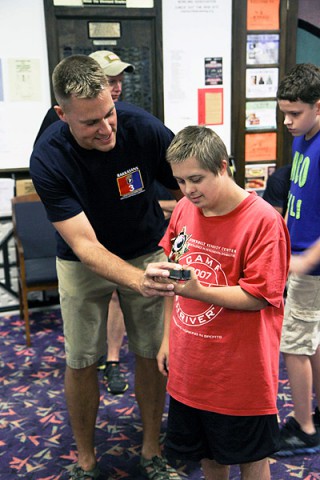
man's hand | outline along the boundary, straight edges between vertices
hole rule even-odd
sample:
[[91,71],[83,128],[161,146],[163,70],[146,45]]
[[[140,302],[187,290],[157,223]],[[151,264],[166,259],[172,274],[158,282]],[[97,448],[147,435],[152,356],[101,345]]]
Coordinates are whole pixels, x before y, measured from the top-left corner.
[[172,280],[168,279],[169,275],[169,270],[172,269],[172,263],[166,262],[159,262],[157,263],[150,263],[145,271],[142,281],[140,286],[141,294],[146,297],[159,296],[174,296],[174,285]]

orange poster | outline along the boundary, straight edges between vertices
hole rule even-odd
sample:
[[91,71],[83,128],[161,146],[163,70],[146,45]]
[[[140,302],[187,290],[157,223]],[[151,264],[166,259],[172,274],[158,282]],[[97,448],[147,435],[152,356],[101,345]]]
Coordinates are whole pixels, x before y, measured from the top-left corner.
[[272,132],[268,133],[263,133],[245,134],[245,161],[255,161],[276,160],[276,146],[277,136],[276,132]]
[[219,88],[215,89],[210,88],[206,89],[198,89],[198,125],[218,125],[223,124],[223,89]]
[[247,0],[247,30],[279,30],[280,4],[280,0]]

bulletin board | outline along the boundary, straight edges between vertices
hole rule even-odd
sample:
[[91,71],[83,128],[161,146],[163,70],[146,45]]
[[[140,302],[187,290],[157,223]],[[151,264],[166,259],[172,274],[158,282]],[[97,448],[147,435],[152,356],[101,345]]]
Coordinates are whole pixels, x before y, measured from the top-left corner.
[[277,152],[278,134],[276,114],[276,96],[279,82],[280,54],[280,0],[271,0],[267,2],[260,0],[247,0],[246,49],[246,90],[245,131],[244,135],[245,149],[244,155],[245,163],[245,188],[249,191],[255,190],[259,195],[263,195],[269,175],[275,170],[277,161]]
[[164,81],[164,118],[167,126],[176,132],[188,125],[204,124],[213,129],[222,138],[230,153],[231,131],[231,65],[232,43],[232,0],[217,0],[210,2],[206,0],[162,0],[163,24],[163,59]]
[[0,173],[7,170],[11,171],[28,168],[33,143],[43,118],[50,105],[50,95],[44,14],[42,0],[12,0],[0,2]]

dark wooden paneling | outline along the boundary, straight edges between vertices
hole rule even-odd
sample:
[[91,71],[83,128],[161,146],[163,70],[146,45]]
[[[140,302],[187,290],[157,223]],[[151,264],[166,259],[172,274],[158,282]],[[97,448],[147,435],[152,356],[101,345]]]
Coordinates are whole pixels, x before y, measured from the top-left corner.
[[[136,70],[133,75],[128,75],[124,85],[123,98],[144,108],[162,120],[164,115],[163,104],[163,76],[162,53],[162,7],[161,0],[155,0],[153,8],[131,8],[108,6],[58,7],[53,6],[53,0],[44,0],[49,66],[49,75],[51,76],[54,68],[65,55],[77,53],[88,54],[99,49],[111,50],[118,54],[126,61],[135,64]],[[121,26],[121,38],[116,40],[116,45],[94,45],[93,40],[88,38],[88,21],[99,22],[119,22]],[[51,85],[52,102],[54,102],[54,97]]]

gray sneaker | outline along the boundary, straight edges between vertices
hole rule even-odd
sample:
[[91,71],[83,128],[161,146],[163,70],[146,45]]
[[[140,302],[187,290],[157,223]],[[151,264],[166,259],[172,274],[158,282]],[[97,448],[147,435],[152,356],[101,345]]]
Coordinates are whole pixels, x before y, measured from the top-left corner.
[[140,463],[140,470],[143,475],[150,480],[182,480],[175,469],[169,466],[166,459],[163,457],[155,456],[151,458],[153,459],[148,460],[142,457],[141,456]]
[[98,466],[96,465],[94,469],[87,471],[83,470],[79,465],[75,465],[71,472],[69,479],[72,480],[83,480],[98,479],[100,476],[100,470]]

